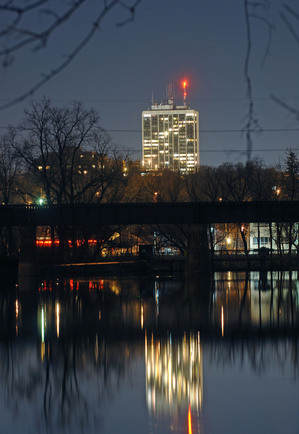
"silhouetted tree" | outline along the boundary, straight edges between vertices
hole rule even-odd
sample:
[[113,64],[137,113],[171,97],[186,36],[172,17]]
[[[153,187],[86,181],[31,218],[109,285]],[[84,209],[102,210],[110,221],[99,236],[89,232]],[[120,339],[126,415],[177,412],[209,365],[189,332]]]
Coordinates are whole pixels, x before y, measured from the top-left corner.
[[201,166],[197,172],[186,177],[186,188],[190,201],[210,201],[214,202],[219,200],[222,196],[219,174],[218,168],[207,166]]
[[286,154],[283,170],[281,171],[282,183],[283,192],[286,199],[291,200],[297,200],[299,196],[299,160],[297,154],[293,150],[289,150]]
[[16,139],[16,133],[14,129],[10,128],[7,134],[2,135],[0,138],[0,196],[1,203],[6,205],[14,201],[16,194],[17,178],[20,173],[19,158],[14,148],[15,143]]
[[[124,160],[120,153],[112,143],[110,137],[99,124],[99,115],[93,110],[85,109],[81,103],[76,102],[68,107],[55,107],[49,99],[45,98],[40,102],[32,102],[25,112],[25,120],[21,126],[24,139],[14,144],[14,148],[22,161],[27,174],[35,186],[35,192],[22,191],[32,195],[43,196],[47,203],[60,205],[96,202],[120,202],[123,197],[127,180],[123,175]],[[69,236],[73,239],[73,247],[76,251],[76,240],[79,236],[87,242],[93,229],[85,227],[80,228],[78,232],[73,229],[71,235],[67,235],[66,228],[58,227],[61,249]],[[97,239],[106,240],[110,237],[115,229],[111,232],[105,228],[104,234],[98,235]],[[52,227],[52,240],[54,240],[54,233]]]
[[[66,68],[87,45],[97,33],[102,22],[113,10],[119,10],[121,18],[116,22],[118,27],[123,26],[134,20],[136,9],[141,0],[134,0],[127,4],[120,0],[114,0],[99,2],[94,2],[83,0],[71,0],[67,2],[49,2],[48,0],[26,1],[11,0],[0,5],[0,11],[2,18],[0,26],[0,40],[1,44],[0,59],[2,66],[7,67],[13,63],[16,56],[28,48],[34,51],[46,49],[52,36],[68,24],[72,26],[77,15],[84,13],[89,16],[91,20],[85,20],[88,24],[81,23],[81,32],[72,32],[73,36],[71,44],[67,49],[68,55],[61,54],[62,60],[56,65],[52,65],[49,71],[40,79],[28,89],[24,89],[18,97],[1,106],[0,110],[13,105],[33,95],[36,91]],[[121,14],[125,10],[125,15]]]
[[[20,161],[14,149],[14,145],[16,140],[16,131],[11,127],[8,132],[0,137],[0,200],[2,204],[7,205],[15,201],[16,199],[18,181],[18,177],[20,173]],[[6,228],[2,226],[0,230],[1,244],[0,252],[6,254],[12,254],[15,249],[15,245],[17,233],[10,227]]]

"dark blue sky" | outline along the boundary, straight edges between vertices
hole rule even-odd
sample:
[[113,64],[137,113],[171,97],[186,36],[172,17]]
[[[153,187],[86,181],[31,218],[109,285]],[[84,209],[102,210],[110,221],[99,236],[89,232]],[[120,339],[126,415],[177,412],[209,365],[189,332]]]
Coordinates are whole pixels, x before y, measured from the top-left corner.
[[[100,113],[103,127],[109,130],[116,143],[122,147],[134,150],[134,158],[141,158],[141,112],[150,106],[152,90],[157,101],[164,98],[166,85],[170,82],[178,83],[176,91],[178,104],[183,100],[179,82],[183,77],[189,78],[188,105],[200,111],[200,164],[217,165],[227,161],[233,162],[246,161],[246,136],[240,132],[245,124],[248,104],[246,98],[246,83],[244,75],[244,65],[246,50],[246,31],[243,0],[159,0],[142,0],[137,10],[135,20],[124,27],[115,27],[125,16],[125,9],[117,9],[103,22],[100,30],[86,48],[76,58],[69,67],[48,83],[33,96],[38,99],[45,95],[51,98],[56,105],[67,104],[74,100],[80,100]],[[287,148],[298,148],[299,131],[288,131],[299,127],[297,119],[271,99],[272,94],[283,99],[285,103],[299,109],[299,45],[293,37],[279,14],[283,10],[299,33],[299,22],[282,7],[286,3],[299,13],[299,7],[296,0],[270,0],[268,9],[257,10],[262,16],[275,25],[268,57],[262,66],[268,40],[268,28],[262,20],[251,20],[252,30],[252,53],[250,64],[255,112],[264,131],[257,136],[253,135],[253,148],[252,157],[259,156],[268,164],[274,164],[283,159]],[[56,66],[94,20],[95,11],[89,6],[84,9],[51,38],[46,49],[35,52],[28,49],[18,54],[13,65],[1,70],[0,102],[4,104],[8,100],[16,97],[36,83],[43,73]],[[20,121],[26,102],[0,112],[1,127]],[[87,5],[97,5],[101,3],[88,1]],[[219,130],[236,130],[236,132],[219,132]]]

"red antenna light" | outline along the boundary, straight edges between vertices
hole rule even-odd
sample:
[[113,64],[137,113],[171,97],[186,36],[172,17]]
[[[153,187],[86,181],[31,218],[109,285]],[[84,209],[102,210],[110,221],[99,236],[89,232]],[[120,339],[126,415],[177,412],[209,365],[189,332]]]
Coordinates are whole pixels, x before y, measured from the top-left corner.
[[182,82],[183,90],[184,90],[183,92],[184,102],[184,106],[186,106],[186,99],[187,95],[186,88],[188,85],[188,84],[187,80],[183,80]]

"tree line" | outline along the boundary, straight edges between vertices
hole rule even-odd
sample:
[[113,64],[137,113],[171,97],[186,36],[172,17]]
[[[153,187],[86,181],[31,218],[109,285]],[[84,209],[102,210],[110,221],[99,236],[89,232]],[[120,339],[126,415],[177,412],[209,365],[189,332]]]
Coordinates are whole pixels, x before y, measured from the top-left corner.
[[[78,102],[62,107],[56,106],[47,97],[39,101],[30,103],[24,112],[24,120],[18,127],[10,126],[7,132],[0,137],[0,200],[3,205],[17,203],[58,205],[87,203],[204,201],[299,200],[299,158],[293,150],[288,150],[281,165],[268,167],[262,160],[256,159],[243,163],[224,163],[218,167],[200,166],[196,173],[184,175],[167,169],[153,173],[144,173],[139,161],[134,161],[129,153],[116,146],[101,124],[99,114]],[[180,226],[133,228],[102,228],[96,235],[93,228],[51,228],[51,239],[58,237],[62,245],[67,243],[70,238],[73,242],[73,249],[88,250],[88,243],[81,242],[79,247],[75,240],[96,238],[98,242],[94,254],[99,254],[104,245],[114,245],[120,242],[122,232],[122,242],[132,249],[132,244],[153,242],[153,234],[159,234],[155,241],[157,245],[167,243],[175,246],[182,254],[186,249],[189,229],[184,225]],[[11,253],[17,250],[17,243],[12,242],[13,237],[8,228],[1,228],[1,253]],[[288,231],[290,244],[294,244],[294,225]],[[240,233],[241,238],[245,244],[244,228]],[[213,238],[213,247],[219,241]],[[113,236],[116,232],[120,236]]]

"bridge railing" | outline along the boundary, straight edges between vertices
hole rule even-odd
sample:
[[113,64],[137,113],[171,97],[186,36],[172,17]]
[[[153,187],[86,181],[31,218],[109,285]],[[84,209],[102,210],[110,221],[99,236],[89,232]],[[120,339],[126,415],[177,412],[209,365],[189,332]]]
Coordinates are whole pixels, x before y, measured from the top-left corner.
[[289,201],[235,202],[164,202],[112,203],[64,205],[13,204],[0,206],[0,226],[45,225],[101,225],[162,224],[235,223],[299,222],[299,201]]

